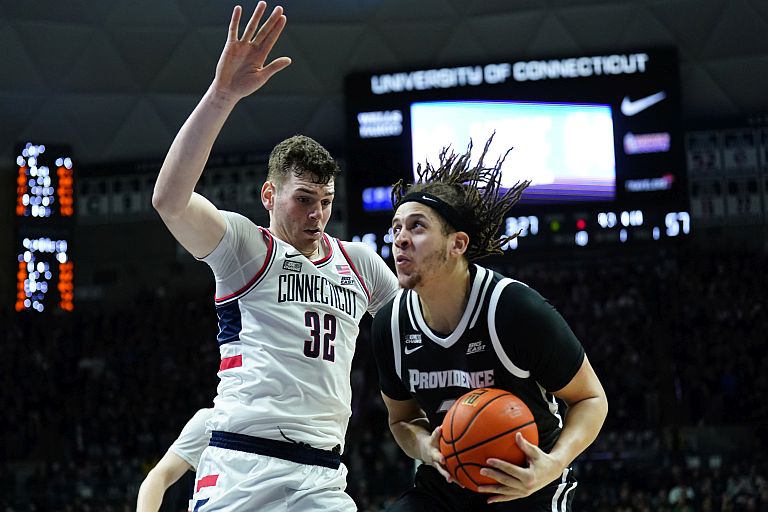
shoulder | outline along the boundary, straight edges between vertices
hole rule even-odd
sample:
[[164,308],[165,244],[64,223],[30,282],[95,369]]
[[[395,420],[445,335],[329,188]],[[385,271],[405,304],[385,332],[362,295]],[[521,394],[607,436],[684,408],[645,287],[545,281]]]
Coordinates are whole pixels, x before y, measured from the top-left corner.
[[262,235],[257,237],[260,239],[265,236],[263,233],[269,233],[266,229],[259,226],[246,216],[236,212],[226,211],[220,211],[226,225],[226,230],[225,237],[244,238],[248,238],[253,237],[261,231]]
[[551,303],[538,292],[523,282],[496,274],[494,279],[495,283],[489,293],[488,306],[489,320],[501,326],[517,325],[518,326],[547,321],[554,316],[559,316]]
[[204,408],[199,410],[192,416],[183,429],[184,432],[194,435],[203,435],[206,430],[206,422],[213,416],[213,408]]
[[496,310],[498,306],[515,306],[543,300],[541,296],[533,289],[523,282],[506,276],[500,273],[474,263],[475,283],[479,283],[481,295],[486,305],[490,306],[491,310]]
[[495,274],[495,284],[492,299],[504,304],[506,306],[526,309],[544,304],[546,301],[537,291],[525,283],[499,274]]
[[204,424],[207,420],[211,418],[213,414],[213,408],[202,408],[195,413],[190,420],[200,424]]
[[364,262],[369,261],[381,260],[380,256],[374,252],[372,248],[367,244],[363,242],[354,242],[344,241],[337,239],[339,245],[346,254],[351,258],[356,261]]
[[244,215],[235,212],[221,211],[226,228],[224,235],[214,250],[209,254],[201,259],[212,267],[217,276],[229,276],[241,266],[241,262],[245,261],[254,262],[270,251],[275,239],[265,228],[260,227]]
[[258,226],[247,217],[239,213],[225,210],[220,210],[221,214],[227,222],[230,222],[239,224],[250,225],[256,227]]

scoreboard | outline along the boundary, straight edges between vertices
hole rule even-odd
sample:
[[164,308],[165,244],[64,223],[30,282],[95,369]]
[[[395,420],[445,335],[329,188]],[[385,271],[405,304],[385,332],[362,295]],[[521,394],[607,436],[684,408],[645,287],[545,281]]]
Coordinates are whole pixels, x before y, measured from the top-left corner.
[[52,146],[28,142],[17,147],[16,160],[15,245],[17,262],[15,311],[29,311],[42,312],[48,310],[72,311],[74,307],[74,265],[71,258],[71,248],[74,217],[74,168],[69,148],[62,146]]
[[651,243],[685,236],[691,232],[681,119],[677,53],[673,48],[659,48],[617,53],[465,64],[438,68],[369,71],[350,74],[345,82],[349,236],[368,243],[387,259],[391,240],[391,184],[402,178],[412,183],[418,163],[436,163],[440,148],[448,146],[460,154],[473,142],[473,161],[489,136],[496,133],[485,162],[491,162],[512,146],[502,169],[502,188],[527,179],[533,182],[506,220],[503,234],[521,233],[505,250],[516,251],[618,244]]

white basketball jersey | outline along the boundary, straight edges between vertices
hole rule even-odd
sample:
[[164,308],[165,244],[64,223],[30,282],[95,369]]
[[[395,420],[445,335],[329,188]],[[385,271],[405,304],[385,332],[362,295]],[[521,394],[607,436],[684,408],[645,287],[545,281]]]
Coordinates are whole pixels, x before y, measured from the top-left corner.
[[343,444],[351,409],[350,373],[360,319],[367,310],[373,313],[393,296],[397,289],[397,280],[381,258],[363,244],[342,242],[324,234],[325,257],[312,262],[290,245],[238,214],[222,212],[227,223],[227,232],[217,248],[204,259],[213,269],[217,280],[216,307],[219,320],[220,378],[213,416],[209,425],[211,429],[279,440],[289,439],[323,449]]

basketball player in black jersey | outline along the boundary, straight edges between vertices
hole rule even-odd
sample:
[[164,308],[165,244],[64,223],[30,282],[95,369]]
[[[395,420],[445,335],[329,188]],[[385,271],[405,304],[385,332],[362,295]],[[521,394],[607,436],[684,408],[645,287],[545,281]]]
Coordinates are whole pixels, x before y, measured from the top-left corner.
[[[438,167],[419,166],[417,183],[405,186],[401,180],[393,189],[393,253],[401,292],[374,318],[373,337],[383,399],[388,409],[390,427],[395,439],[408,456],[423,462],[417,472],[414,487],[406,491],[388,511],[570,511],[576,484],[569,465],[596,437],[607,414],[607,397],[580,343],[559,313],[533,289],[474,263],[478,259],[497,252],[508,239],[498,238],[499,228],[509,209],[517,202],[528,182],[521,183],[505,191],[500,190],[502,157],[492,168],[482,164],[492,140],[491,136],[476,166],[470,164],[471,146],[463,156],[443,149]],[[454,400],[473,388],[494,387],[510,390],[530,407],[539,429],[539,446],[531,445],[518,432],[515,441],[528,457],[524,468],[491,457],[482,472],[499,484],[482,486],[476,494],[451,481],[438,448],[441,422]],[[567,405],[567,413],[561,418],[556,397]]]

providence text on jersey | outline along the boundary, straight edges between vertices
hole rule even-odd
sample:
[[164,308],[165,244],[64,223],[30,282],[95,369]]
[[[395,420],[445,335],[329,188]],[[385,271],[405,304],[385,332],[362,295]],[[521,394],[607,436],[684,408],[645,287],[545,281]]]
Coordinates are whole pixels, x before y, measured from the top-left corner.
[[416,388],[423,389],[431,389],[451,387],[459,387],[472,389],[494,385],[494,370],[466,371],[457,369],[437,371],[422,371],[415,369],[409,369],[409,375],[410,391],[415,392]]

